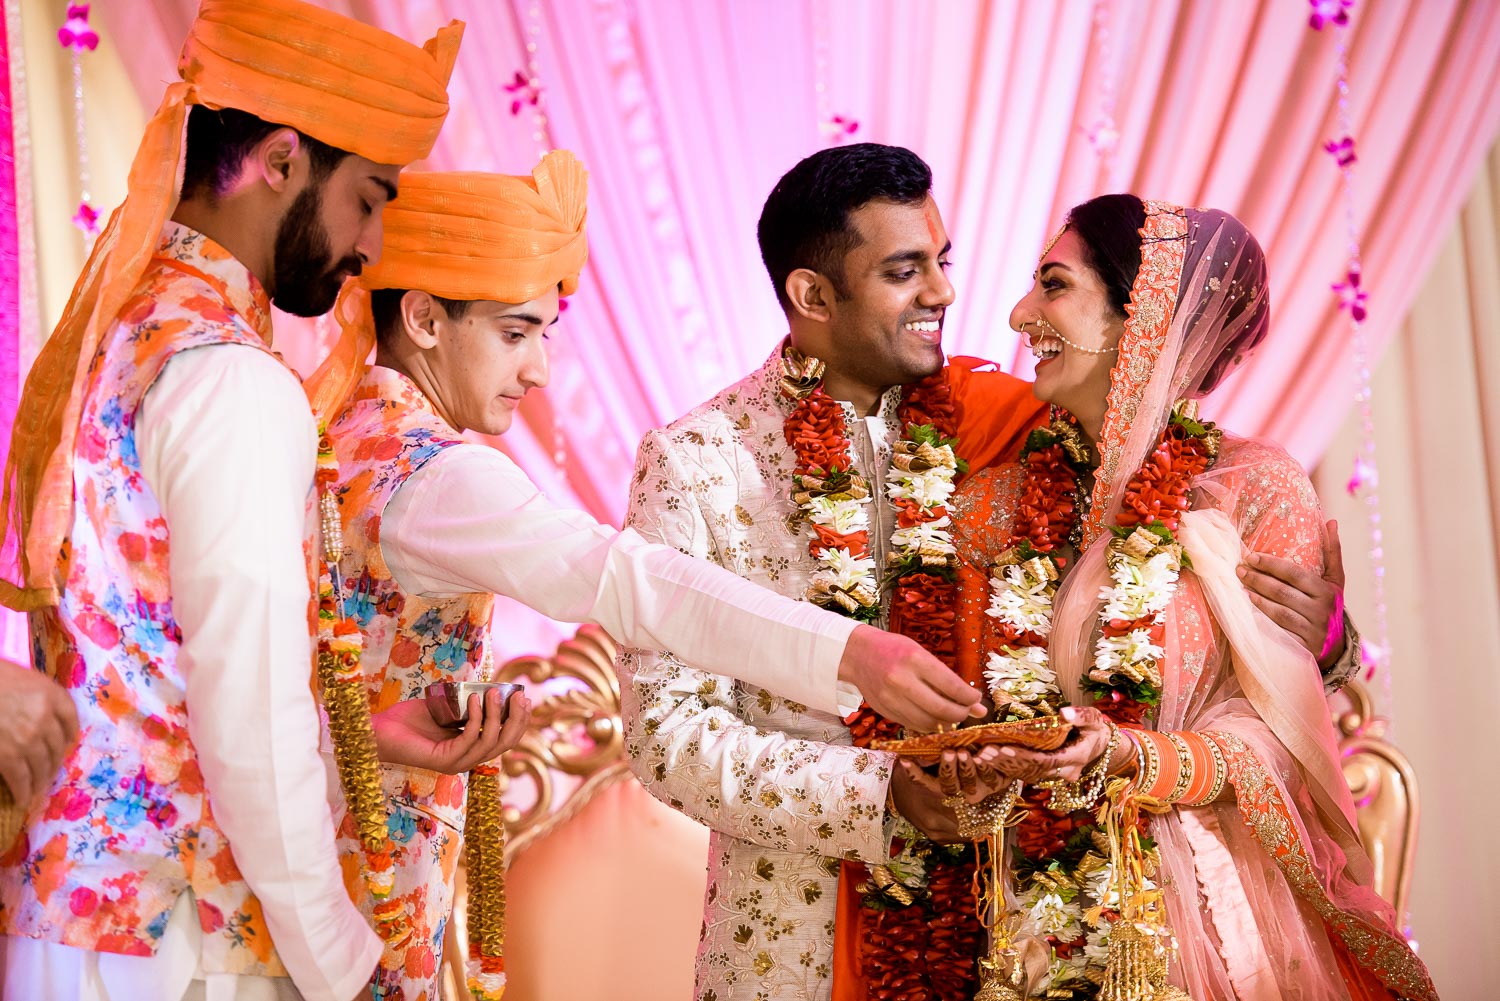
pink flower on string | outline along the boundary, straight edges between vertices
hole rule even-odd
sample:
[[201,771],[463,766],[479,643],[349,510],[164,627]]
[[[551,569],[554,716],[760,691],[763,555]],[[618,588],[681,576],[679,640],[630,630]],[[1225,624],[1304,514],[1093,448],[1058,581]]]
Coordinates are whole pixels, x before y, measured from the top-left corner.
[[100,214],[86,201],[81,201],[71,221],[76,227],[90,237],[95,237],[99,234],[100,228],[98,220]]
[[1385,665],[1388,654],[1385,648],[1367,639],[1361,639],[1360,651],[1361,664],[1366,668],[1365,679],[1369,680],[1373,677],[1377,669]]
[[833,114],[820,123],[820,130],[826,138],[840,141],[856,133],[860,127],[859,121],[851,117],[838,114]]
[[1378,486],[1378,471],[1376,467],[1361,458],[1356,458],[1352,473],[1347,485],[1347,492],[1351,497],[1356,496],[1359,491],[1366,486],[1374,487]]
[[1093,125],[1084,130],[1088,140],[1098,155],[1106,155],[1112,153],[1118,144],[1119,133],[1112,118],[1108,116],[1101,116]]
[[1358,323],[1363,323],[1367,316],[1366,302],[1369,294],[1360,287],[1361,281],[1361,272],[1358,266],[1354,264],[1347,272],[1345,281],[1332,284],[1330,288],[1340,296],[1340,308],[1348,310],[1353,320]]
[[1345,168],[1357,162],[1357,157],[1355,151],[1355,143],[1352,137],[1346,135],[1340,139],[1328,141],[1324,145],[1324,150],[1334,157],[1341,168]]
[[1321,30],[1328,24],[1343,26],[1349,23],[1349,10],[1352,6],[1354,0],[1309,0],[1312,9],[1309,19],[1309,26],[1315,30]]
[[88,22],[89,4],[68,4],[65,23],[58,31],[57,36],[61,46],[80,53],[85,48],[91,51],[97,48],[100,38],[90,27]]
[[539,105],[542,94],[542,89],[538,80],[518,70],[515,74],[512,82],[502,86],[505,90],[514,96],[509,110],[513,116],[519,115],[523,107],[528,104],[534,107]]

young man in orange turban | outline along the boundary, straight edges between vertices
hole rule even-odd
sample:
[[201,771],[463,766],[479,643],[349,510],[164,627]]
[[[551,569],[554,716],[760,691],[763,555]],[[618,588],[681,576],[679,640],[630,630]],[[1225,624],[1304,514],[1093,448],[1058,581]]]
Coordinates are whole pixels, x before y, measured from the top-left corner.
[[[420,696],[431,682],[475,679],[487,652],[494,594],[511,596],[557,620],[597,622],[623,643],[664,648],[829,712],[855,708],[861,692],[838,689],[842,679],[914,725],[928,727],[962,718],[972,703],[971,690],[914,643],[777,595],[664,546],[604,526],[582,512],[553,508],[514,462],[496,450],[464,440],[462,431],[504,434],[525,394],[549,381],[545,339],[585,262],[586,173],[570,152],[550,152],[528,177],[443,173],[403,175],[401,198],[386,208],[383,259],[348,285],[337,311],[345,333],[326,368],[308,381],[315,410],[342,409],[328,430],[339,466],[338,498],[344,537],[339,604],[361,633],[361,662],[379,733],[388,720],[428,721]],[[383,779],[392,807],[395,890],[371,912],[392,936],[376,978],[384,997],[434,1000],[443,931],[463,829],[467,757],[437,771],[407,756],[396,741],[382,739]],[[349,371],[374,346],[377,358],[343,407],[347,382],[329,374]],[[501,985],[499,963],[484,971],[481,957],[470,986],[494,994]],[[352,878],[361,848],[347,819],[342,842]]]
[[178,71],[145,135],[130,172],[128,197],[97,242],[65,313],[26,381],[6,471],[4,519],[12,534],[0,600],[32,612],[36,666],[69,689],[81,733],[39,800],[25,803],[24,830],[0,861],[0,909],[7,938],[5,997],[91,1000],[362,998],[381,945],[341,885],[313,692],[310,556],[316,429],[296,377],[271,351],[271,304],[307,316],[327,311],[344,279],[379,257],[381,207],[396,194],[400,167],[429,153],[447,112],[447,84],[463,28],[455,21],[422,47],[297,0],[204,0],[183,48]]
[[[790,329],[761,368],[641,443],[627,521],[648,538],[724,564],[781,593],[844,608],[913,638],[958,671],[967,640],[953,576],[964,542],[953,533],[947,507],[964,473],[1009,460],[1045,413],[1028,384],[971,359],[944,360],[941,330],[956,293],[947,276],[950,246],[925,163],[908,149],[856,143],[806,157],[780,180],[765,203],[758,230],[761,252]],[[694,994],[723,1001],[865,999],[876,986],[885,997],[972,998],[983,931],[975,918],[973,855],[932,843],[959,841],[957,819],[938,784],[869,745],[899,730],[869,706],[847,719],[743,687],[685,654],[626,649],[618,660],[627,748],[636,774],[653,794],[711,828],[708,883]],[[864,503],[850,503],[849,483],[863,483]],[[833,465],[850,475],[840,483],[825,474]],[[751,521],[724,516],[739,509],[756,512]]]

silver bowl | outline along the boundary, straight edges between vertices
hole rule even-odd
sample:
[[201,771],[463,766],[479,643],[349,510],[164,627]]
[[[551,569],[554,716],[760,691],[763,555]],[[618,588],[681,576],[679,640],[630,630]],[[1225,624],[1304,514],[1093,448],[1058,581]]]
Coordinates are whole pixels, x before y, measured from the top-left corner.
[[519,684],[490,682],[437,682],[427,686],[425,690],[425,702],[431,716],[438,725],[452,729],[461,729],[467,722],[469,696],[477,694],[483,699],[490,689],[500,689],[502,705],[499,721],[503,723],[508,714],[508,701],[514,693],[524,690],[524,686]]

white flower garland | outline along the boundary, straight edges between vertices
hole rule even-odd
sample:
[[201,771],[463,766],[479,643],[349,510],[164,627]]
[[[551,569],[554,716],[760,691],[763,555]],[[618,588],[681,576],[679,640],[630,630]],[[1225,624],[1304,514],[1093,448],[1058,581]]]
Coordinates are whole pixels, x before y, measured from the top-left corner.
[[[1107,561],[1111,583],[1100,589],[1100,621],[1108,634],[1132,626],[1120,635],[1101,635],[1095,646],[1095,659],[1088,678],[1105,685],[1125,680],[1161,687],[1160,662],[1166,652],[1156,638],[1179,583],[1184,555],[1170,532],[1139,528],[1110,540]],[[1028,645],[1002,645],[987,656],[985,676],[993,702],[1006,716],[1021,719],[1058,713],[1064,702],[1048,653],[1060,567],[1054,555],[1024,548],[1006,553],[991,572],[988,614],[1017,634],[1029,634]],[[1113,922],[1099,920],[1104,909],[1119,909],[1120,901],[1109,863],[1060,885],[1056,878],[1035,882],[1016,899],[1021,934],[1070,942],[1084,936],[1086,945],[1066,959],[1054,954],[1039,991],[1073,989],[1088,982],[1088,972],[1105,970]],[[1156,890],[1156,884],[1142,875],[1142,890]]]
[[[937,446],[904,438],[897,445],[896,461],[886,474],[886,494],[891,502],[908,501],[927,514],[945,506],[954,492],[959,463],[950,445]],[[807,593],[813,602],[860,619],[880,604],[881,582],[874,559],[854,554],[848,547],[825,549],[820,556]],[[946,514],[910,527],[896,527],[891,533],[888,563],[892,568],[915,561],[927,567],[953,567],[957,559],[950,518]],[[844,536],[869,530],[868,496],[851,497],[848,493],[816,494],[810,492],[799,508],[808,522]],[[851,469],[847,475],[854,484],[866,482]]]
[[1107,561],[1112,583],[1100,589],[1099,596],[1104,603],[1099,617],[1106,626],[1113,622],[1135,622],[1135,627],[1122,635],[1101,635],[1096,643],[1094,665],[1089,674],[1090,679],[1105,684],[1114,684],[1119,677],[1160,687],[1162,680],[1159,664],[1166,652],[1155,637],[1178,586],[1182,560],[1181,547],[1146,529],[1137,529],[1131,536],[1110,540]]
[[991,598],[985,613],[1017,631],[1039,636],[1044,643],[1032,646],[1002,646],[988,655],[984,675],[995,706],[1018,719],[1054,714],[1061,703],[1061,693],[1050,665],[1047,643],[1052,629],[1053,600],[1058,584],[1057,565],[1049,555],[1024,562],[993,567],[991,578]]

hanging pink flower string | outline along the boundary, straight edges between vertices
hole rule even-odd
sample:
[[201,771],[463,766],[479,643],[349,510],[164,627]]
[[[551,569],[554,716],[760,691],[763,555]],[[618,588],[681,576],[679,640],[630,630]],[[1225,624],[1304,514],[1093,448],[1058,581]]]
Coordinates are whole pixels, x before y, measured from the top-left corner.
[[1315,30],[1322,30],[1326,25],[1345,26],[1349,23],[1349,8],[1353,5],[1353,0],[1310,0],[1312,11],[1309,18],[1309,26]]
[[1095,0],[1092,14],[1093,32],[1091,44],[1093,48],[1092,60],[1098,68],[1099,80],[1098,110],[1091,124],[1082,130],[1095,153],[1104,174],[1108,176],[1120,136],[1115,118],[1117,90],[1116,69],[1110,31],[1111,10],[1108,0]]
[[99,37],[88,24],[89,4],[71,4],[67,6],[65,24],[58,31],[59,44],[76,52],[80,52],[85,48],[92,51],[98,47]]
[[[511,116],[518,116],[527,105],[539,110],[542,94],[542,90],[538,80],[522,71],[517,70],[511,83],[503,84],[503,89],[512,95],[510,110]],[[534,57],[529,65],[536,65]]]
[[814,74],[815,106],[820,134],[827,145],[839,145],[852,139],[861,128],[860,121],[848,113],[835,113],[832,103],[830,23],[830,13],[825,6],[815,1],[812,8],[814,31]]
[[95,51],[99,43],[99,35],[88,25],[89,4],[69,4],[66,9],[65,22],[57,34],[59,44],[71,52],[75,133],[80,201],[71,221],[84,235],[85,243],[90,244],[100,231],[99,213],[91,202],[90,181],[83,85],[82,54],[84,50]]
[[1330,287],[1339,296],[1340,310],[1348,314],[1357,380],[1356,400],[1360,421],[1361,440],[1347,488],[1350,495],[1363,498],[1368,518],[1375,618],[1373,633],[1362,642],[1360,653],[1367,680],[1380,671],[1386,713],[1391,711],[1391,699],[1383,537],[1373,407],[1373,392],[1369,346],[1362,327],[1368,316],[1369,291],[1362,284],[1361,254],[1354,210],[1354,168],[1358,161],[1349,104],[1348,35],[1353,0],[1309,0],[1312,10],[1308,23],[1313,30],[1332,29],[1337,45],[1337,138],[1326,141],[1323,147],[1341,172],[1347,260],[1344,278]]

